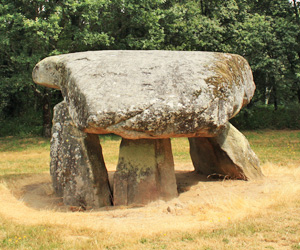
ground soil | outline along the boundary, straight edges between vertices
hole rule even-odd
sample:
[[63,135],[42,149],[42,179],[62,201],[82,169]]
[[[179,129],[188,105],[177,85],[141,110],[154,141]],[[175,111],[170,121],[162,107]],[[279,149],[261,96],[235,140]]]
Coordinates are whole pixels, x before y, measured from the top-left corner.
[[[1,204],[0,213],[13,220],[25,224],[47,223],[58,225],[68,225],[79,227],[105,230],[122,233],[131,231],[148,234],[169,230],[187,230],[193,228],[205,228],[210,227],[217,223],[225,223],[234,218],[249,216],[268,206],[267,202],[278,196],[280,191],[289,189],[290,185],[296,181],[296,174],[287,172],[284,176],[279,172],[267,173],[262,180],[249,181],[229,180],[208,178],[193,172],[192,166],[188,164],[175,167],[179,194],[179,197],[170,201],[159,201],[153,202],[143,207],[107,207],[99,209],[80,211],[77,207],[64,206],[61,198],[55,196],[52,190],[50,177],[48,173],[34,175],[22,178],[15,183],[10,183],[0,186],[0,198]],[[109,167],[109,178],[113,177],[114,170]]]

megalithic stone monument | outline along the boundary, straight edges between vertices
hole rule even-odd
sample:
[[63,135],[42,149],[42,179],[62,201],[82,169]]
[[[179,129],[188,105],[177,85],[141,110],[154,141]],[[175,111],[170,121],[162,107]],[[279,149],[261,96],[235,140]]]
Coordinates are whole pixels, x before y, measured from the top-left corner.
[[[63,197],[66,204],[82,204],[95,207],[107,206],[112,202],[115,205],[144,204],[159,199],[172,199],[178,195],[177,191],[170,137],[188,137],[190,142],[190,153],[196,171],[207,175],[218,174],[238,179],[248,180],[262,177],[258,159],[250,147],[246,138],[229,123],[229,119],[235,116],[241,108],[250,102],[255,90],[251,69],[245,59],[238,55],[208,52],[159,51],[91,51],[48,57],[38,63],[33,70],[33,79],[35,83],[48,87],[60,89],[65,100],[55,107],[51,149],[51,174],[56,192]],[[97,135],[112,133],[122,136],[119,160],[114,178],[113,191],[110,190],[105,165]]]

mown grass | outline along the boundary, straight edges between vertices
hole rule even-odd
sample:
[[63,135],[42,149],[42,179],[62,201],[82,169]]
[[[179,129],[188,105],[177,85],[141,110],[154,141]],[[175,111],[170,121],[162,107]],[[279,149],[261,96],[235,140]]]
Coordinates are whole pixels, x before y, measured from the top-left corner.
[[250,131],[244,132],[244,134],[250,142],[252,148],[259,157],[262,164],[263,163],[270,162],[282,165],[293,164],[300,164],[300,130],[292,131],[285,130],[281,131],[275,131],[271,130],[267,131],[261,130],[263,131],[248,132]]
[[50,144],[49,143],[49,139],[40,137],[17,137],[10,136],[6,137],[0,137],[0,152],[18,152],[26,150],[33,150],[40,149],[38,150],[48,149]]
[[13,223],[10,222],[0,217],[1,224],[0,229],[0,238],[2,236],[2,242],[0,243],[1,249],[59,249],[64,245],[63,241],[58,238],[51,227],[42,225],[38,226],[25,226]]
[[[46,225],[32,226],[25,226],[13,223],[0,217],[1,224],[0,231],[0,245],[1,249],[63,249],[67,250],[76,249],[159,249],[197,249],[204,250],[227,249],[225,250],[240,249],[299,249],[300,245],[299,224],[300,226],[299,209],[299,204],[296,206],[292,206],[288,208],[282,207],[292,214],[270,211],[267,221],[264,216],[259,216],[241,221],[230,222],[225,225],[215,225],[210,229],[205,229],[193,230],[189,232],[176,231],[162,232],[149,236],[143,236],[139,237],[135,235],[131,238],[109,232],[83,229],[70,229],[60,226],[50,226]],[[298,209],[298,214],[294,211]],[[297,216],[292,220],[292,216]]]
[[[261,163],[270,162],[284,164],[299,164],[300,144],[300,131],[298,130],[291,131],[287,130],[275,131],[277,130],[259,130],[257,131],[245,131],[242,133],[246,136],[250,143],[252,148],[260,158]],[[48,166],[43,162],[38,166],[35,162],[31,162],[35,157],[39,162],[42,157],[48,159],[50,144],[49,140],[41,137],[27,137],[23,138],[19,137],[0,137],[0,152],[4,153],[4,156],[10,154],[17,156],[8,157],[12,160],[8,160],[2,156],[0,160],[10,162],[8,167],[12,172],[14,168],[16,170],[12,165],[17,164],[19,169],[20,161],[17,155],[24,159],[23,170],[17,170],[17,172],[24,172],[28,165],[28,171],[31,172],[30,168],[36,165],[37,167],[36,171],[41,172],[46,170]],[[118,152],[121,139],[118,136],[100,136],[101,143],[104,153],[106,164],[116,164],[118,157]],[[187,138],[172,138],[172,145],[173,154],[175,162],[180,163],[190,161],[189,150],[189,144]],[[26,162],[26,155],[34,153],[37,155],[33,156],[30,156],[28,160],[32,163]],[[0,172],[3,174],[3,165]]]
[[[160,231],[158,226],[157,233],[147,234],[147,230],[129,235],[123,235],[105,230],[94,230],[89,228],[55,225],[48,223],[44,223],[36,225],[22,224],[22,222],[12,221],[3,214],[0,214],[0,249],[99,249],[198,249],[203,250],[228,249],[289,249],[293,250],[300,249],[300,196],[289,196],[285,199],[285,193],[282,193],[283,198],[277,197],[277,201],[272,201],[257,212],[235,219],[231,219],[238,211],[238,207],[230,211],[230,207],[226,209],[220,207],[218,213],[218,220],[202,221],[200,215],[205,212],[199,209],[195,212],[195,220],[199,220],[199,229],[184,231],[179,228],[167,231]],[[39,137],[29,138],[5,137],[0,139],[0,181],[3,185],[14,181],[14,183],[27,176],[48,172],[49,166],[49,141]],[[300,167],[300,131],[260,131],[252,132],[246,131],[244,133],[263,164],[275,164],[274,166],[282,169],[283,176],[285,169]],[[172,139],[172,143],[175,165],[190,162],[188,140],[184,138]],[[112,166],[116,164],[120,139],[104,137],[101,141],[106,163]],[[284,191],[297,193],[299,191],[290,189]],[[208,226],[201,226],[204,221]],[[292,187],[294,183],[290,183],[288,187]]]

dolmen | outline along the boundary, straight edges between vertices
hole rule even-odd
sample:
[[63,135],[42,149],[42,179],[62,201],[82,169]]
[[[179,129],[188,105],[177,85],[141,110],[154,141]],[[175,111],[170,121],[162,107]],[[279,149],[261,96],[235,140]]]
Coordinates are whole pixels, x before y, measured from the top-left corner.
[[[113,205],[142,205],[159,199],[168,200],[178,196],[170,137],[188,137],[190,145],[190,154],[195,171],[208,176],[219,175],[225,178],[245,180],[261,178],[262,174],[257,157],[250,147],[246,138],[228,122],[244,106],[250,102],[255,90],[252,73],[249,65],[245,59],[239,55],[209,52],[157,51],[89,51],[48,57],[37,64],[33,71],[33,81],[40,85],[61,90],[64,100],[55,106],[54,113],[51,146],[51,157],[50,170],[55,192],[62,197],[65,204],[69,205],[94,208]],[[112,186],[110,185],[98,135],[112,133],[121,136],[122,140],[120,145],[119,158]]]

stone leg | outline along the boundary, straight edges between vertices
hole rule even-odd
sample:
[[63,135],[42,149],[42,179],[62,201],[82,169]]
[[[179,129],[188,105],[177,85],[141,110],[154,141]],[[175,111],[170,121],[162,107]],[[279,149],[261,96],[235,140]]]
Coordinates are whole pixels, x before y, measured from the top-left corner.
[[234,127],[229,122],[222,133],[215,137],[209,138],[201,137],[193,138],[189,138],[191,158],[196,171],[202,174],[208,175],[217,174],[225,176],[229,178],[247,180],[261,178],[263,175],[260,168],[259,160],[250,147],[249,143],[245,137]]
[[120,147],[119,159],[116,172],[114,176],[114,205],[128,205],[132,204],[141,205],[160,199],[168,200],[178,196],[177,187],[175,175],[173,158],[170,139],[142,139],[136,140],[122,139]]
[[97,135],[87,134],[74,127],[67,108],[65,102],[61,102],[55,106],[52,132],[51,147],[51,156],[50,171],[54,189],[58,195],[63,197],[64,204],[68,205],[79,206],[83,208],[90,207],[97,207],[108,206],[112,204],[111,194],[106,167],[103,159],[101,146]]

